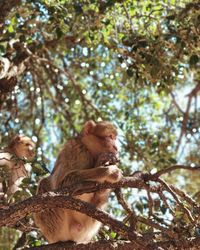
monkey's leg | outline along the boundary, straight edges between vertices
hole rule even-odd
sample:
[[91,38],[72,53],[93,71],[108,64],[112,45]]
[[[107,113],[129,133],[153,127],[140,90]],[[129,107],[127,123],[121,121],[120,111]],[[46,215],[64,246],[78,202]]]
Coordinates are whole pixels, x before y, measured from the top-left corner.
[[105,208],[107,204],[108,199],[111,192],[111,189],[103,189],[103,190],[95,192],[93,196],[90,201],[90,203],[99,208],[104,209],[105,209]]

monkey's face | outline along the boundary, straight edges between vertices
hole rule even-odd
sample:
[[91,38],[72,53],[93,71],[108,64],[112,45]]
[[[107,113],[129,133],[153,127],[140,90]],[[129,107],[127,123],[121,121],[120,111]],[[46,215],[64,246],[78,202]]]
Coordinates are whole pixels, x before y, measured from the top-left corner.
[[118,150],[116,145],[117,133],[116,129],[111,123],[107,122],[101,122],[97,123],[97,124],[92,121],[88,121],[84,126],[82,134],[82,141],[83,143],[87,148],[94,156],[98,156],[99,154],[108,152],[109,153],[117,154]]
[[14,151],[17,156],[21,158],[25,158],[29,160],[31,160],[35,155],[35,144],[30,138],[25,136],[19,135],[14,138],[14,141],[13,145]]

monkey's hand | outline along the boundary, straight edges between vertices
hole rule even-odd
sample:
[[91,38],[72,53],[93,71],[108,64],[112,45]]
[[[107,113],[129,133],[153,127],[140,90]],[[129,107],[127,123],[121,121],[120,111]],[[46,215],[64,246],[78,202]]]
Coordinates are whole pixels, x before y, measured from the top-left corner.
[[105,181],[110,183],[114,183],[120,181],[122,179],[123,175],[122,170],[121,170],[115,165],[111,165],[107,167],[107,174],[105,178]]
[[119,158],[115,155],[117,154],[111,153],[104,153],[100,154],[95,165],[96,167],[103,166],[115,165],[116,164],[119,162]]

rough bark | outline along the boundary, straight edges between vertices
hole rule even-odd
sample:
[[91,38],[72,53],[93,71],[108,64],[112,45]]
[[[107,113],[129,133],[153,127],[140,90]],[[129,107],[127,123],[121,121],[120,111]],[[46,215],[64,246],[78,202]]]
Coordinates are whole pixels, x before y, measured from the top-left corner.
[[[180,229],[174,226],[176,225],[163,226],[163,224],[151,219],[151,217],[145,218],[136,215],[123,198],[123,195],[119,194],[119,187],[127,187],[143,189],[149,192],[149,209],[152,210],[151,192],[155,192],[159,194],[164,191],[169,193],[173,196],[174,200],[178,205],[183,213],[188,217],[189,221],[188,226],[195,229],[198,225],[195,221],[196,216],[200,213],[200,207],[193,199],[177,188],[164,182],[159,176],[172,171],[172,166],[164,171],[161,171],[153,175],[137,172],[132,175],[134,176],[125,177],[117,183],[103,183],[99,184],[92,182],[84,182],[65,189],[52,192],[48,192],[41,195],[37,195],[21,202],[0,209],[0,226],[5,226],[14,227],[16,223],[29,214],[43,210],[56,207],[74,210],[84,213],[108,226],[111,230],[116,232],[124,241],[118,240],[115,242],[109,240],[90,243],[85,245],[83,244],[76,245],[68,242],[55,244],[46,246],[42,246],[38,249],[92,249],[122,249],[143,250],[182,249],[199,249],[200,237],[187,238],[187,236],[183,237],[181,232],[175,230]],[[98,209],[86,202],[74,198],[74,196],[85,193],[93,192],[108,188],[117,189],[117,197],[119,202],[128,214],[130,218],[135,219],[134,223],[127,227],[127,219],[123,222],[113,218],[109,214]],[[135,226],[137,222],[145,224],[152,229],[152,234],[147,234],[138,233]],[[179,168],[194,171],[199,170],[199,166],[194,168],[187,166],[178,165],[173,167],[175,169]],[[151,185],[151,182],[157,182],[157,185]],[[159,235],[158,239],[153,233],[154,232]],[[190,207],[194,209],[191,210],[187,209]],[[187,206],[183,205],[187,202]],[[35,247],[31,249],[37,249]],[[166,200],[161,196],[162,199]]]
[[148,244],[148,245],[142,247],[138,245],[131,241],[127,241],[119,240],[115,241],[109,240],[101,240],[97,242],[93,242],[86,244],[77,244],[66,242],[61,242],[53,244],[45,245],[37,247],[25,248],[25,250],[37,250],[35,249],[42,250],[98,250],[143,250],[195,250],[199,250],[200,248],[200,237],[196,237],[198,238],[181,239],[176,241],[168,240],[170,241],[162,241]]
[[41,246],[40,247],[24,248],[27,250],[32,250],[36,249],[41,250],[51,250],[49,249],[56,250],[80,250],[104,250],[141,250],[141,247],[133,243],[135,242],[127,241],[117,240],[119,241],[100,240],[102,241],[87,243],[89,244],[77,244],[66,242],[60,242],[58,243]]

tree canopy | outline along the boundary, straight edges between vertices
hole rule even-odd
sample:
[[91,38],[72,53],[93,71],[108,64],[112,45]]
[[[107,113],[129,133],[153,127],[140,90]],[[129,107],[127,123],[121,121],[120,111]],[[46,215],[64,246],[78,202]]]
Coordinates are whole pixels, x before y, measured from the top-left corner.
[[[80,207],[83,212],[99,220],[104,224],[97,238],[99,241],[83,246],[72,246],[62,245],[68,249],[112,249],[113,240],[116,244],[116,249],[166,249],[177,249],[198,249],[200,231],[199,222],[200,208],[199,204],[200,164],[200,69],[200,2],[188,0],[124,0],[83,0],[79,1],[63,0],[1,0],[0,5],[0,141],[3,149],[15,134],[24,134],[31,137],[37,144],[37,155],[32,164],[31,177],[24,180],[22,185],[23,189],[12,196],[0,201],[0,223],[2,227],[0,233],[0,248],[5,249],[17,248],[17,243],[21,247],[34,247],[43,245],[45,241],[32,223],[31,214],[34,210],[34,204],[40,204],[40,208],[44,209],[44,199],[35,195],[38,180],[52,169],[61,146],[70,138],[77,135],[86,120],[107,120],[114,123],[119,132],[120,166],[127,179],[111,187],[116,189],[110,199],[109,212],[113,217],[93,211],[91,207],[81,204],[68,194],[68,201],[62,192],[55,198],[49,197],[48,206],[56,206],[56,202],[63,202],[65,208]],[[18,210],[19,221],[9,222],[8,217],[15,218]],[[1,170],[0,181],[5,182],[5,170]],[[25,206],[29,207],[24,214],[20,212]],[[95,189],[102,189],[107,186],[99,185]]]

